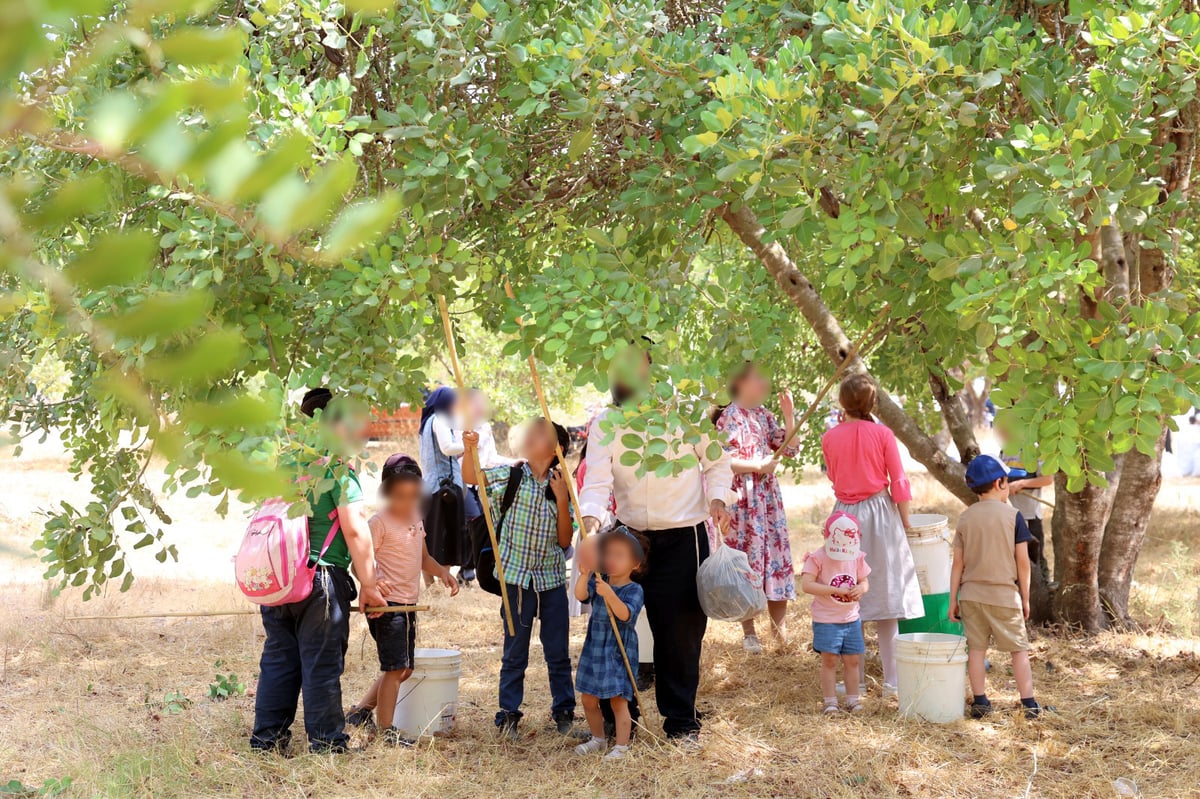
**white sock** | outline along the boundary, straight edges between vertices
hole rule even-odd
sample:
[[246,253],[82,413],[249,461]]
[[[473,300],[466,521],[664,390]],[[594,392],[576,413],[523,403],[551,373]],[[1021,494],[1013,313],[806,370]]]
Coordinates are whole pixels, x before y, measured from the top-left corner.
[[824,697],[824,703],[825,707],[838,707],[838,701],[836,696],[832,697]]
[[876,621],[876,627],[879,651],[883,674],[883,682],[888,685],[897,686],[897,670],[895,646],[895,640],[898,633],[898,619]]

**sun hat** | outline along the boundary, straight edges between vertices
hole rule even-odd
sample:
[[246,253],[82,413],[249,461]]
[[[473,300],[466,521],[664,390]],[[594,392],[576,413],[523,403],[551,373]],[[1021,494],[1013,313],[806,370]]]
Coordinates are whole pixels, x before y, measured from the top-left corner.
[[828,518],[824,528],[824,547],[826,555],[831,559],[837,561],[848,561],[856,559],[861,552],[859,523],[856,517],[843,511],[837,511]]

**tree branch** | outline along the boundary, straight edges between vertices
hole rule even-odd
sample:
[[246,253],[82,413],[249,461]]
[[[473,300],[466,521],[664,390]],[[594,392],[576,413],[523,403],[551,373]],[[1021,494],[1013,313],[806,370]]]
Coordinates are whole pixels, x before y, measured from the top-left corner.
[[964,465],[969,464],[981,451],[976,439],[972,422],[962,402],[960,394],[952,391],[945,378],[931,369],[929,373],[929,384],[934,397],[938,403],[944,420],[959,453],[960,462]]
[[[736,209],[726,204],[721,210],[721,217],[742,242],[750,249],[801,313],[815,334],[822,349],[834,364],[840,364],[850,352],[852,344],[812,283],[799,269],[779,244],[764,242],[765,229],[751,210],[743,206]],[[966,486],[964,479],[965,469],[962,464],[952,460],[904,409],[900,404],[881,388],[877,399],[877,412],[880,418],[906,446],[913,457],[925,466],[936,479],[965,503],[970,504],[977,498]],[[846,373],[871,375],[862,359],[856,355]]]

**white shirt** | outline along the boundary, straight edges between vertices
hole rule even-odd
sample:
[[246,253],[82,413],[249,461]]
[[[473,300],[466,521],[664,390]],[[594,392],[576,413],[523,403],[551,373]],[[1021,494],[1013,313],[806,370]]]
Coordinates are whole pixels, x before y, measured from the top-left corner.
[[729,454],[723,448],[719,459],[709,461],[705,451],[711,439],[702,440],[698,445],[681,444],[678,455],[693,454],[699,459],[699,467],[671,477],[658,477],[652,471],[638,476],[636,466],[625,466],[619,461],[627,448],[621,443],[622,435],[634,432],[624,427],[618,427],[611,443],[601,443],[605,436],[599,425],[611,410],[606,410],[593,420],[589,429],[584,484],[579,496],[583,516],[597,517],[603,525],[613,520],[608,508],[610,491],[614,497],[621,521],[638,530],[663,530],[697,525],[709,518],[709,501],[720,500],[730,507],[736,499],[732,491],[733,476]]
[[482,422],[476,428],[476,432],[480,435],[477,449],[482,467],[487,468],[505,465],[512,465],[521,462],[517,459],[504,456],[498,453],[491,422]]
[[458,433],[452,426],[446,414],[435,414],[430,421],[435,440],[442,453],[447,456],[458,456],[464,452],[464,445]]

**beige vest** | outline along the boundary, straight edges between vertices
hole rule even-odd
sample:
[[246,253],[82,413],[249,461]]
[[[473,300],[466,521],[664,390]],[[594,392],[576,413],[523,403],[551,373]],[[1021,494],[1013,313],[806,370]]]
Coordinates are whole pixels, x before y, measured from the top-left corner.
[[958,598],[1002,607],[1021,608],[1015,554],[1016,519],[1018,512],[1013,506],[998,500],[981,500],[964,511],[959,517],[954,547],[963,551],[963,572]]

